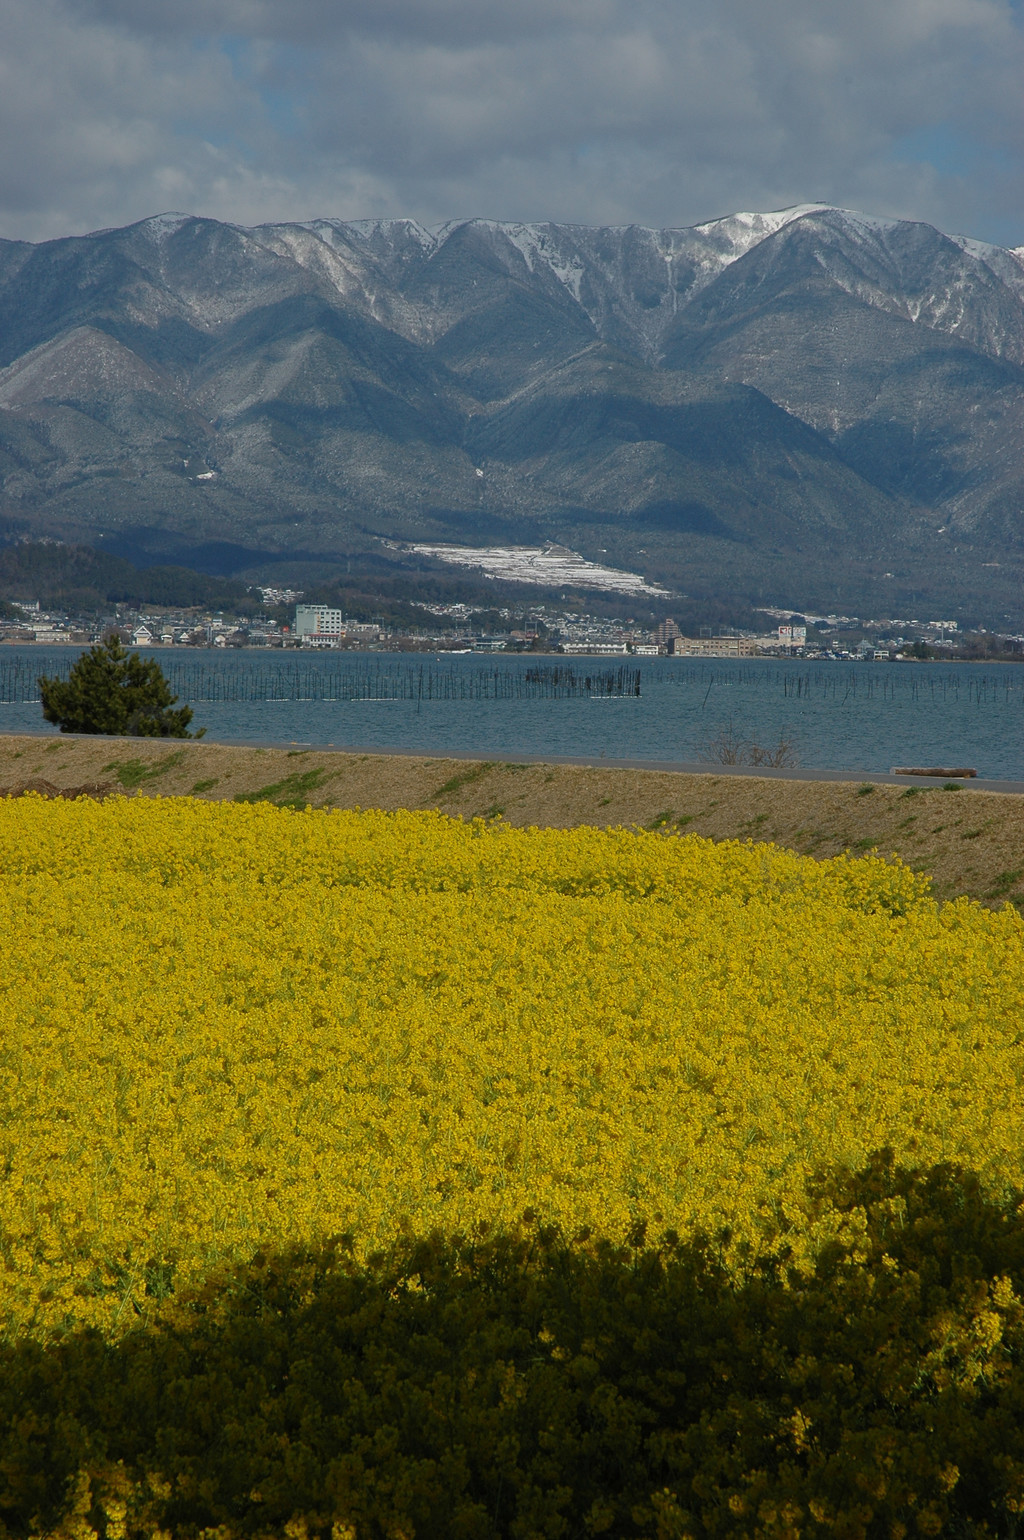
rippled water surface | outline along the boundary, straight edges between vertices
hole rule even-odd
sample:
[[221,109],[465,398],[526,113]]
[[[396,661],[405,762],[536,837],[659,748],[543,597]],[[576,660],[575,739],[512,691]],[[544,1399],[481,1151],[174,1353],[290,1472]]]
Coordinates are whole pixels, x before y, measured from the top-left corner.
[[[791,739],[800,766],[881,773],[898,764],[969,766],[988,778],[1024,779],[1024,666],[944,663],[835,663],[794,660],[595,659],[494,656],[269,653],[257,650],[222,653],[154,650],[155,655],[211,739],[400,749],[433,754],[459,749],[492,757],[519,754],[695,761],[722,730],[767,747]],[[0,731],[46,730],[33,681],[37,674],[65,671],[79,650],[3,647],[0,651]],[[571,688],[551,683],[558,669],[573,675]]]

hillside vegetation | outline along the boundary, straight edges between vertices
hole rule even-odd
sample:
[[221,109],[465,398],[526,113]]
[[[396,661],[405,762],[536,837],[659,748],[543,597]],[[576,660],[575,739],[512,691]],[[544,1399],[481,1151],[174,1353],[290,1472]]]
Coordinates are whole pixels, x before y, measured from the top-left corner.
[[210,576],[178,566],[152,565],[141,571],[121,557],[85,546],[42,542],[20,541],[0,549],[0,592],[12,601],[39,602],[44,610],[55,609],[74,615],[108,611],[111,605],[122,603],[177,608],[203,606],[239,614],[255,614],[261,612],[260,596],[249,593],[244,584]]
[[866,218],[848,210],[811,205],[770,215],[729,217],[684,230],[458,221],[430,230],[403,220],[241,226],[181,215],[34,245],[0,241],[0,532],[102,543],[131,558],[237,573],[271,561],[357,563],[383,553],[382,541],[537,545],[551,539],[701,600],[765,603],[865,615],[950,615],[1000,629],[1020,609],[1022,480],[1017,446],[1024,417],[1024,265],[1019,254],[949,236],[920,222]]

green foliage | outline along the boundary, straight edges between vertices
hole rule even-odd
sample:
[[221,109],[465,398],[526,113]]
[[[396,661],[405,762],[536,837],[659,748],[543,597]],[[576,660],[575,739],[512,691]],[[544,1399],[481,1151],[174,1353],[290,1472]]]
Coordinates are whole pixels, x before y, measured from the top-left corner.
[[156,659],[142,660],[136,652],[130,655],[116,636],[112,636],[79,657],[66,681],[43,676],[39,679],[44,718],[69,733],[127,736],[188,738],[194,735],[187,730],[193,713],[187,706],[173,710],[176,701]]
[[1007,896],[1013,889],[1019,885],[1024,877],[1024,867],[1001,872],[995,877],[991,890],[987,896],[993,898],[999,898]]
[[[363,553],[346,564],[360,570],[334,576],[320,583],[303,579],[307,602],[335,605],[354,621],[379,621],[394,628],[432,632],[455,628],[455,623],[424,608],[427,604],[466,604],[471,612],[466,622],[472,630],[491,625],[501,629],[522,627],[532,606],[540,602],[563,604],[564,590],[552,591],[470,575],[465,569],[455,570],[431,558],[404,557],[402,566]],[[702,625],[717,631],[728,625],[753,630],[763,629],[763,615],[751,609],[744,600],[689,599],[631,595],[628,610],[638,626],[652,627],[671,614],[686,634],[697,635]],[[610,618],[621,617],[623,600],[619,595],[588,591],[583,601],[589,613]],[[542,637],[549,633],[546,624],[531,621]],[[510,612],[508,618],[499,615],[502,608]],[[408,570],[411,562],[418,570]]]
[[211,577],[180,566],[154,566],[139,571],[131,562],[92,547],[65,545],[53,541],[23,542],[0,548],[0,593],[16,598],[39,600],[45,608],[57,608],[74,614],[99,612],[112,603],[125,602],[171,608],[203,607],[250,615],[262,612],[262,604],[248,593],[245,585],[228,579]]
[[327,770],[321,767],[302,772],[298,772],[250,793],[237,793],[233,800],[240,803],[270,802],[277,806],[298,809],[304,808],[308,802],[308,793],[319,788],[329,776]]
[[132,790],[150,781],[158,778],[181,762],[185,751],[181,750],[167,756],[161,760],[149,763],[135,758],[124,761],[113,761],[103,766],[104,772],[114,772],[119,782],[125,789]]
[[212,577],[181,566],[155,566],[136,571],[120,585],[122,590],[107,596],[124,601],[133,601],[161,608],[199,607],[212,610],[224,610],[237,614],[250,616],[263,613],[262,602],[249,594],[244,584],[220,577]]
[[467,786],[472,784],[489,774],[495,767],[494,762],[483,762],[473,765],[465,771],[457,773],[435,790],[432,797],[436,800],[451,795]]
[[951,656],[973,660],[995,659],[1002,661],[1020,661],[1024,650],[1024,646],[1019,638],[988,633],[963,636]]
[[820,1180],[807,1193],[808,1218],[840,1212],[838,1235],[804,1272],[787,1263],[784,1224],[738,1277],[722,1263],[722,1236],[684,1243],[672,1235],[618,1249],[526,1225],[518,1236],[411,1239],[360,1267],[345,1243],[256,1258],[189,1299],[175,1298],[170,1270],[145,1272],[155,1317],[114,1344],[86,1332],[47,1346],[20,1339],[0,1351],[0,1534],[72,1534],[193,1537],[342,1536],[477,1540],[534,1536],[771,1537],[1012,1536],[1024,1505],[1024,1236],[1019,1194],[985,1195],[973,1175],[948,1167],[901,1171],[883,1153],[858,1175]]

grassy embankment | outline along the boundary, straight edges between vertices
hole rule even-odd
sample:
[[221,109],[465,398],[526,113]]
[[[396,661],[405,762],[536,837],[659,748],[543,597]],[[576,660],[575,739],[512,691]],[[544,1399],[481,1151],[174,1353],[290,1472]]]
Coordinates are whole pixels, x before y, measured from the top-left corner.
[[795,781],[749,776],[703,774],[276,749],[239,748],[209,743],[0,736],[0,794],[18,793],[30,786],[50,794],[80,789],[88,794],[191,795],[210,800],[267,801],[278,805],[434,809],[464,818],[499,816],[512,825],[544,827],[629,826],[777,844],[820,859],[848,850],[858,854],[874,847],[934,876],[934,893],[941,899],[965,893],[987,904],[1024,903],[1024,797],[974,791],[954,792],[939,782],[916,781],[905,786]]

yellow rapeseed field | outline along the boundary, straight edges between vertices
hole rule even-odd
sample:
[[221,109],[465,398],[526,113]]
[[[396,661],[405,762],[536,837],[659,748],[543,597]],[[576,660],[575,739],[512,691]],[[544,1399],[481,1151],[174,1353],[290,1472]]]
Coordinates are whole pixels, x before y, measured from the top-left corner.
[[528,831],[422,813],[295,811],[179,799],[48,802],[30,797],[0,802],[0,1164],[0,1308],[7,1330],[50,1333],[83,1321],[117,1333],[158,1307],[161,1296],[261,1247],[351,1232],[362,1255],[403,1233],[518,1224],[526,1213],[620,1240],[642,1219],[651,1231],[725,1228],[756,1246],[768,1219],[799,1218],[807,1176],[822,1165],[855,1165],[886,1144],[904,1161],[960,1160],[995,1182],[1024,1182],[1024,926],[1015,911],[990,912],[964,900],[939,908],[922,877],[878,858],[816,862],[776,848],[613,830]]

